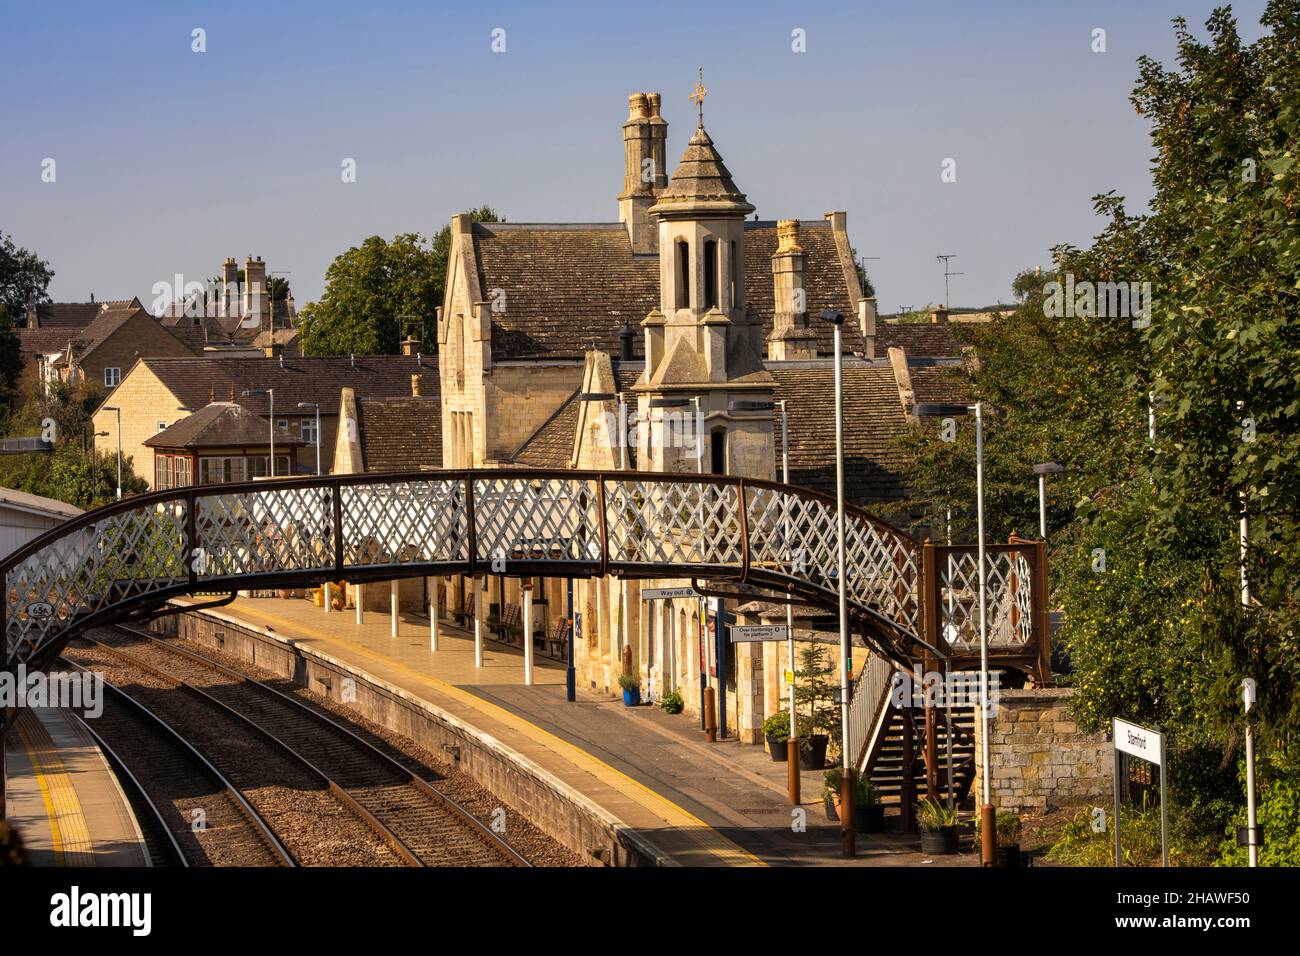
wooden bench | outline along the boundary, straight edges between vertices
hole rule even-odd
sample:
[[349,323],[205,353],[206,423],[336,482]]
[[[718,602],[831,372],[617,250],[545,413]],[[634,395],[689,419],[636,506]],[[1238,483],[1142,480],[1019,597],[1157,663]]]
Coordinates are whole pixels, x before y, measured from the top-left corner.
[[470,627],[474,617],[476,592],[470,591],[466,597],[464,607],[460,610],[452,613],[452,617],[464,628]]
[[498,639],[506,643],[514,643],[513,637],[510,632],[514,628],[519,626],[521,619],[522,611],[519,604],[507,604],[501,614],[498,620],[493,626],[492,630],[498,635]]
[[550,632],[546,637],[546,652],[550,657],[560,660],[567,660],[567,654],[569,637],[571,632],[572,622],[566,618],[558,618],[553,624]]

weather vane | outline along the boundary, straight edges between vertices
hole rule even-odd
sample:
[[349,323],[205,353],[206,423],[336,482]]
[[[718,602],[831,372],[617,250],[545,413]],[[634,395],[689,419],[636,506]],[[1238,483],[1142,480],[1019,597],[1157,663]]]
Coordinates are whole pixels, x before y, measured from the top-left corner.
[[708,93],[707,89],[702,82],[702,65],[698,70],[698,78],[694,90],[689,99],[696,104],[699,117],[699,125],[702,129],[703,124],[702,119],[702,112],[703,102]]

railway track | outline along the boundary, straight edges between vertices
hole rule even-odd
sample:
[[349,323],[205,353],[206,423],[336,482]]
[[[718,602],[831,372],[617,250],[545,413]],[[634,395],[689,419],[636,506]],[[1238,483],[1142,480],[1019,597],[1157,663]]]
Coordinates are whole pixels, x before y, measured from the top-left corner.
[[[133,799],[154,865],[207,866],[297,866],[296,861],[240,791],[205,757],[152,710],[106,680],[102,714],[92,722],[83,720],[83,725],[100,746]],[[148,767],[147,777],[134,774],[129,767]],[[76,661],[64,661],[70,667],[83,669]]]
[[335,720],[295,698],[205,656],[131,628],[119,627],[83,639],[108,657],[179,685],[186,693],[288,755],[381,838],[403,864],[417,866],[482,866],[529,865],[524,858],[470,813],[406,767]]

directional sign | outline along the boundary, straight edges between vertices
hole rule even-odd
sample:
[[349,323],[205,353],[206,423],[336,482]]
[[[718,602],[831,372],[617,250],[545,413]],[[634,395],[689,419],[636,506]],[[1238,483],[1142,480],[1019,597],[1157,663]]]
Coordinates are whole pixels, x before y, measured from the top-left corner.
[[733,625],[730,629],[732,643],[783,641],[788,639],[788,626],[783,625]]
[[642,590],[641,595],[643,601],[697,598],[701,596],[691,587],[680,587],[676,588],[652,588]]
[[1163,764],[1164,747],[1162,733],[1113,717],[1113,739],[1115,748],[1131,756],[1138,757],[1159,765]]

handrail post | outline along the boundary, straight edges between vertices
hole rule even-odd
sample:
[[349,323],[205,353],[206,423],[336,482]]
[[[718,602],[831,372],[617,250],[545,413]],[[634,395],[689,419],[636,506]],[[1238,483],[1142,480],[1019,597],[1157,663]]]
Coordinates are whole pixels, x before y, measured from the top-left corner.
[[1051,681],[1051,664],[1050,627],[1048,617],[1048,557],[1046,540],[1038,540],[1033,544],[1034,562],[1034,573],[1032,603],[1034,626],[1038,642],[1038,665],[1040,673],[1040,683],[1044,686]]
[[343,533],[341,500],[342,485],[341,481],[335,481],[332,487],[332,526],[334,538],[334,551],[336,579],[341,580],[344,572],[344,537]]
[[600,563],[599,576],[603,578],[608,574],[609,564],[609,549],[607,519],[606,492],[605,487],[605,476],[601,474],[596,477],[597,487],[597,500],[600,541]]
[[750,568],[749,532],[747,516],[747,502],[745,492],[745,481],[742,477],[735,486],[737,490],[740,527],[741,571],[739,580],[741,584],[747,581]]
[[472,473],[466,472],[465,479],[467,528],[468,563],[466,575],[473,577],[477,563],[476,510],[476,504],[474,492],[474,479]]
[[[197,570],[195,566],[196,551],[198,547],[196,518],[197,496],[193,490],[189,490],[186,494],[184,499],[186,508],[185,537],[186,544],[184,558],[188,568],[188,583],[191,591],[197,590]],[[205,571],[207,555],[204,559]]]

